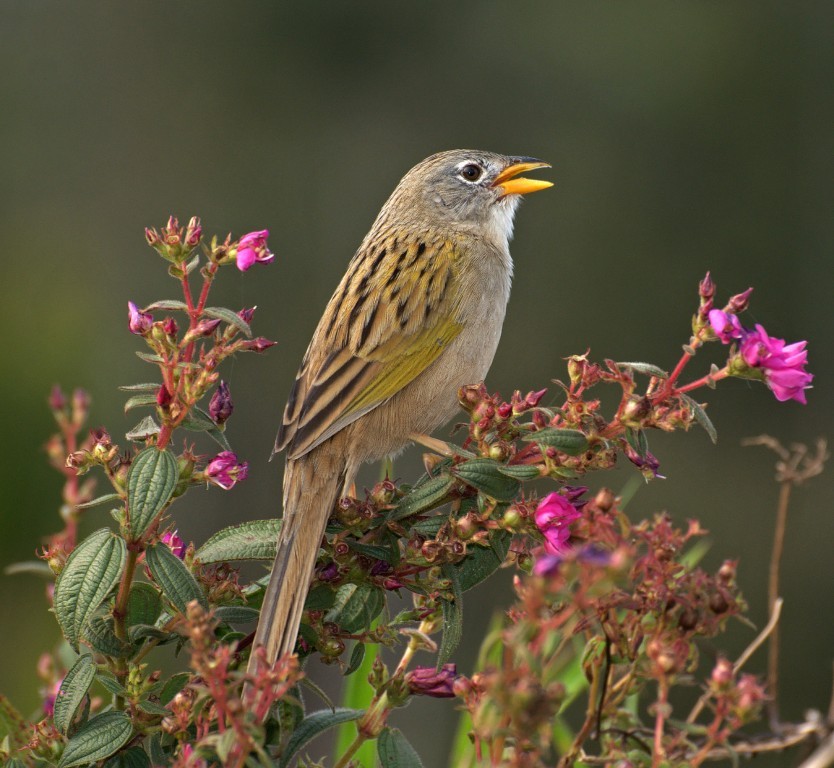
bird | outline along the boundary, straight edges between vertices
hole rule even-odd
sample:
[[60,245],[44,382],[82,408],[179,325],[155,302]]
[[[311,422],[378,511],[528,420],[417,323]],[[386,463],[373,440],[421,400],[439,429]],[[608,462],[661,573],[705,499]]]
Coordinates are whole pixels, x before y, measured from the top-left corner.
[[[509,248],[516,210],[522,195],[549,188],[552,182],[520,176],[527,171],[551,166],[539,159],[473,150],[451,150],[429,156],[406,173],[387,200],[348,266],[313,335],[290,392],[273,452],[287,452],[283,485],[283,519],[277,539],[276,553],[252,647],[263,647],[268,665],[295,650],[304,604],[327,521],[338,499],[349,494],[360,465],[395,455],[448,421],[459,407],[458,388],[484,380],[500,339],[514,270]],[[258,666],[254,652],[250,658],[250,673]]]

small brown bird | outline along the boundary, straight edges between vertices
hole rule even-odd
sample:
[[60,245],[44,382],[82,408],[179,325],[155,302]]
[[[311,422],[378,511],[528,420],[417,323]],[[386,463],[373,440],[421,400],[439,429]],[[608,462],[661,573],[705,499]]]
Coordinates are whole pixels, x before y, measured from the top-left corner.
[[383,207],[328,304],[305,355],[288,400],[274,450],[287,452],[283,489],[283,526],[253,645],[265,647],[268,662],[294,650],[305,600],[326,524],[339,494],[346,495],[361,464],[395,454],[449,420],[458,408],[457,393],[461,386],[481,381],[487,373],[499,341],[510,291],[513,266],[508,247],[519,196],[553,186],[550,182],[519,177],[524,171],[549,166],[539,160],[471,150],[453,150],[431,156],[408,171]]

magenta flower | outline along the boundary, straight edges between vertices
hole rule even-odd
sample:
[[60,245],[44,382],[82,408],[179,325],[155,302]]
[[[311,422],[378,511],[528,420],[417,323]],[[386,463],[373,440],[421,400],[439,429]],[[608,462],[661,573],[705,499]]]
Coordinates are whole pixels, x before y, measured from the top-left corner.
[[129,329],[131,333],[138,335],[145,335],[151,330],[153,323],[153,316],[149,313],[140,311],[134,303],[129,301],[128,303],[129,317]]
[[160,541],[167,545],[176,556],[180,559],[184,559],[186,548],[186,543],[178,535],[177,530],[168,530],[160,537]]
[[535,523],[545,539],[545,549],[548,554],[555,555],[562,554],[568,550],[568,541],[570,537],[570,524],[583,516],[561,493],[553,492],[540,501],[535,512]]
[[454,682],[457,676],[455,663],[443,664],[443,666],[439,672],[434,666],[428,667],[418,667],[407,673],[405,680],[411,693],[417,695],[424,695],[437,698],[450,698],[456,696],[453,690]]
[[730,344],[733,340],[742,338],[744,331],[737,316],[717,309],[712,309],[708,315],[710,324],[717,337],[720,339],[723,344]]
[[236,262],[237,266],[240,271],[246,271],[252,267],[256,262],[265,263],[271,262],[274,258],[274,254],[268,249],[266,241],[269,234],[269,230],[262,230],[249,233],[240,238],[238,243],[236,255]]
[[810,388],[813,375],[804,370],[807,362],[806,340],[787,345],[784,340],[769,336],[764,328],[757,324],[754,331],[747,332],[742,341],[739,354],[747,365],[762,372],[765,382],[779,401],[795,400],[803,404],[807,403],[804,390]]
[[234,407],[228,386],[225,382],[221,380],[209,403],[209,414],[213,421],[219,425],[224,424],[233,413]]
[[205,476],[208,481],[226,490],[230,489],[239,481],[246,479],[248,472],[248,463],[239,461],[235,454],[230,451],[223,451],[211,460],[204,471]]

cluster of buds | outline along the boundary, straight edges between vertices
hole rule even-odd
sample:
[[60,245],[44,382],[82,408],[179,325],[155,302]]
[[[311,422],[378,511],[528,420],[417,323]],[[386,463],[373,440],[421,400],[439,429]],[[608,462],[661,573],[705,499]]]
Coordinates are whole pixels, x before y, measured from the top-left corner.
[[[547,389],[529,392],[524,396],[516,390],[509,401],[503,401],[498,393],[490,395],[484,383],[462,387],[458,394],[459,404],[470,415],[469,436],[464,446],[477,445],[482,452],[497,460],[506,460],[510,458],[512,449],[508,443],[519,435],[518,425],[513,420],[531,410],[536,417],[536,410]],[[543,426],[545,420],[540,419]]]
[[146,242],[161,256],[174,264],[178,264],[186,260],[200,243],[202,238],[202,227],[199,217],[192,217],[186,227],[181,227],[176,217],[170,216],[167,224],[158,231],[154,228],[145,228],[145,234]]
[[[715,721],[709,729],[715,732],[719,723],[725,737],[758,717],[763,703],[768,698],[764,688],[754,675],[746,674],[738,675],[732,663],[724,657],[720,657],[713,668],[707,687],[708,702],[715,715]],[[715,740],[719,743],[724,740],[719,737]]]

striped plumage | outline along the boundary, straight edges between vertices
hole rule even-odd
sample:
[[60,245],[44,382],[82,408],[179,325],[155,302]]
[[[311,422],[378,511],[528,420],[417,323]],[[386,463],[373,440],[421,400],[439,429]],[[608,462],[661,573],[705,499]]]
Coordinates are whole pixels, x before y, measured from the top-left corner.
[[498,343],[510,290],[512,263],[508,248],[514,212],[521,194],[549,187],[550,183],[514,177],[522,171],[546,165],[536,160],[468,150],[455,150],[430,157],[408,172],[385,204],[329,302],[310,343],[292,389],[274,450],[286,450],[283,523],[278,542],[278,550],[254,642],[265,647],[270,661],[294,649],[304,601],[326,523],[339,494],[350,488],[360,464],[399,452],[408,444],[410,434],[431,432],[456,412],[458,388],[484,379]]

